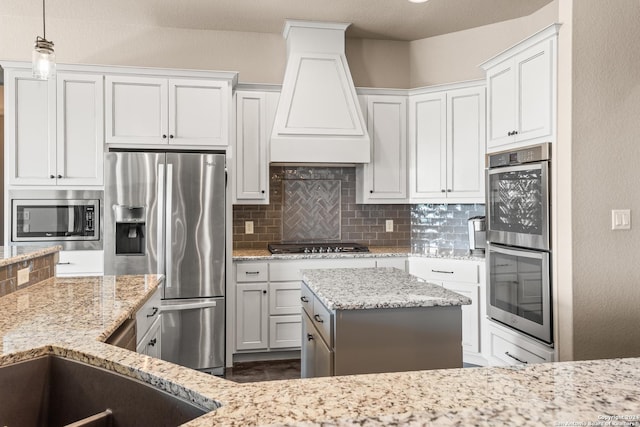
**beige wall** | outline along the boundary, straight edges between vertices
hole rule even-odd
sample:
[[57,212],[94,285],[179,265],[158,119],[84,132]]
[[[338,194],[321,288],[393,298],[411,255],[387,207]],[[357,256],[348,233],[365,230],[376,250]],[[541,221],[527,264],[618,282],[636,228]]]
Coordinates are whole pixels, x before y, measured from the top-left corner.
[[[224,31],[193,30],[151,26],[115,25],[111,22],[76,19],[47,19],[47,36],[55,42],[57,61],[62,63],[96,64],[238,71],[240,82],[281,84],[284,72],[286,49],[283,37],[279,34]],[[409,82],[408,43],[377,40],[366,40],[348,39],[346,45],[347,54],[355,84],[359,86],[406,88]],[[0,60],[19,60],[30,61],[32,45],[41,23],[39,19],[0,15]]]
[[484,74],[478,65],[539,30],[557,21],[558,15],[558,0],[555,0],[530,16],[458,32],[410,42],[410,87],[417,87],[484,78]]
[[[573,9],[572,54],[572,130],[571,161],[572,211],[573,355],[575,359],[640,356],[640,216],[640,140],[640,43],[640,3],[636,0],[572,0]],[[611,209],[629,208],[632,212],[632,229],[628,231],[611,231]]]

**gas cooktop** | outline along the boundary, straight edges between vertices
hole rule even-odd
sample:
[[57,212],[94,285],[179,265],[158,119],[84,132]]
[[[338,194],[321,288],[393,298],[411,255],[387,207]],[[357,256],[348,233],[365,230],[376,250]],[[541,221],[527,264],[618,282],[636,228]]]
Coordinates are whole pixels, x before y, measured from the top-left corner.
[[316,243],[310,242],[308,243],[272,243],[268,244],[268,250],[273,254],[301,254],[305,253],[309,254],[322,253],[364,253],[369,252],[368,246],[356,243]]

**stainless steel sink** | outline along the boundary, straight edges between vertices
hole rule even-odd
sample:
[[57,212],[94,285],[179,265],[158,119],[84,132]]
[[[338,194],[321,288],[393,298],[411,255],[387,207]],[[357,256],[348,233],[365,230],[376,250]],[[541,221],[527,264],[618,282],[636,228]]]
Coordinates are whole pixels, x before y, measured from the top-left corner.
[[206,413],[206,410],[140,381],[108,370],[57,356],[44,356],[34,359],[0,367],[0,426],[13,427],[78,426],[106,427],[147,426],[177,426]]

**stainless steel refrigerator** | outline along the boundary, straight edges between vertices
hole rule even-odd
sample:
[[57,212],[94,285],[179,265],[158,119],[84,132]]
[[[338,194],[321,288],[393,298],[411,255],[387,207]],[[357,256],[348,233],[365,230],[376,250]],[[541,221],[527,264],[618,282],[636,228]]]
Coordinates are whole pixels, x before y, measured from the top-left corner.
[[224,368],[225,322],[225,203],[226,195],[225,156],[221,154],[173,152],[136,152],[135,151],[110,151],[105,157],[106,183],[105,189],[104,230],[105,274],[134,274],[161,273],[166,276],[163,287],[161,353],[162,359],[196,369],[220,374]]

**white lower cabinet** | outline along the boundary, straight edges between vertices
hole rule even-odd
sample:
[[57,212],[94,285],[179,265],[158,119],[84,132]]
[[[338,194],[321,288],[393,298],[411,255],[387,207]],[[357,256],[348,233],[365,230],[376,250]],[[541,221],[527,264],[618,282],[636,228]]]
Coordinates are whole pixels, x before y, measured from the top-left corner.
[[159,359],[161,359],[161,319],[159,315],[149,329],[146,334],[144,334],[138,342],[136,352]]
[[56,276],[60,277],[77,276],[96,276],[103,275],[104,271],[104,251],[100,250],[76,250],[72,251],[60,251],[58,264],[56,266]]
[[493,366],[522,365],[538,363],[553,362],[555,359],[555,354],[553,349],[543,344],[528,338],[519,333],[511,330],[492,321],[487,321],[488,329],[489,363]]
[[236,288],[236,350],[266,350],[268,346],[268,308],[267,289],[268,285],[265,281],[264,283],[237,283]]
[[483,354],[482,336],[486,321],[485,272],[484,261],[433,258],[411,257],[409,261],[409,273],[433,283],[437,283],[448,289],[470,298],[473,303],[462,307],[462,335],[463,361],[470,364],[481,365],[486,365],[487,361]]
[[161,302],[161,287],[158,287],[154,293],[136,313],[136,352],[160,359],[161,343],[161,315],[159,311]]

